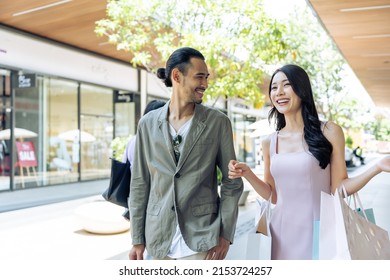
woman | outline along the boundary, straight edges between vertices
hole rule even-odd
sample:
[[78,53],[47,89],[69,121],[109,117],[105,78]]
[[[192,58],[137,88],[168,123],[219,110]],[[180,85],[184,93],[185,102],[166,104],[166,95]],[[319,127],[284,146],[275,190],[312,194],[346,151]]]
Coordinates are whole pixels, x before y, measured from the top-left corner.
[[321,191],[328,193],[334,193],[338,187],[343,183],[349,195],[356,192],[362,188],[371,178],[383,171],[390,172],[390,155],[383,158],[361,175],[348,179],[344,156],[345,141],[343,132],[340,126],[332,122],[323,122],[319,120],[313,97],[310,81],[306,72],[300,67],[296,65],[286,65],[276,71],[272,76],[269,88],[269,96],[273,106],[269,114],[269,119],[275,119],[276,131],[262,142],[264,165],[264,181],[258,178],[246,164],[232,160],[229,164],[229,179],[245,177],[257,193],[267,200],[272,192],[272,203],[276,205],[273,210],[270,226],[272,235],[272,259],[312,259],[313,227],[313,221],[319,220]]
[[[126,146],[126,148],[122,157],[122,162],[124,162],[125,163],[128,159],[130,163],[130,168],[132,168],[133,160],[134,156],[135,142],[136,137],[134,135],[128,142]],[[165,101],[157,100],[151,100],[147,105],[145,109],[144,108],[143,116],[150,112],[151,111],[158,109],[164,106],[166,103]]]

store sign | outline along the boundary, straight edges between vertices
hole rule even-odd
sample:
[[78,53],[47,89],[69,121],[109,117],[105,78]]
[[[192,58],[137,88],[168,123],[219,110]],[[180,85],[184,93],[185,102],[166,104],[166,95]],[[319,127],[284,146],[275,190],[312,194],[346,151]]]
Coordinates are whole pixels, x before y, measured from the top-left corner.
[[18,158],[19,165],[22,167],[33,167],[37,166],[37,162],[35,152],[34,146],[32,142],[16,142],[16,146],[17,150]]
[[36,75],[34,74],[21,74],[23,75],[18,75],[18,77],[16,85],[17,88],[31,88],[36,86]]
[[126,103],[133,102],[133,93],[124,93],[120,94],[117,92],[115,92],[114,98],[114,102],[117,103]]

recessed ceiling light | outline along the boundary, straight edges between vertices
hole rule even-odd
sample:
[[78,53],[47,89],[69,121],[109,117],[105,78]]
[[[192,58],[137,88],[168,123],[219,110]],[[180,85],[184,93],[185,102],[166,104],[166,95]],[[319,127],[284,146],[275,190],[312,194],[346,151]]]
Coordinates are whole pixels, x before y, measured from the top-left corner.
[[388,67],[378,67],[376,68],[367,68],[367,70],[372,71],[379,71],[386,70],[390,70],[390,68]]
[[371,80],[390,80],[390,77],[373,77],[371,78],[369,79]]
[[390,34],[372,34],[374,35],[370,35],[354,36],[351,38],[355,39],[362,39],[377,38],[383,38],[390,37]]
[[16,13],[13,14],[13,16],[18,16],[37,11],[52,7],[56,6],[70,2],[72,2],[72,0],[65,0],[61,1],[53,3],[46,5],[41,6],[31,9]]
[[370,10],[379,9],[383,9],[390,8],[390,5],[383,5],[381,6],[372,6],[364,7],[350,8],[340,9],[340,12],[346,12],[361,11]]
[[376,53],[378,54],[374,53],[376,54],[363,54],[360,56],[367,57],[380,57],[385,56],[383,57],[390,56],[390,53]]

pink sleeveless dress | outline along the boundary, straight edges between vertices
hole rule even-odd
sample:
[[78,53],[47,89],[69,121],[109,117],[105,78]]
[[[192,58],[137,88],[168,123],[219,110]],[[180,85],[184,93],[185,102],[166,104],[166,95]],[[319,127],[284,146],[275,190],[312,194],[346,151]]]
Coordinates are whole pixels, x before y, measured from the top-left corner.
[[277,260],[305,260],[312,259],[313,231],[313,222],[319,219],[321,190],[330,194],[330,164],[323,170],[319,165],[318,160],[308,151],[277,154],[277,142],[278,132],[271,134],[270,151],[270,171],[274,179],[277,196],[277,202],[273,210],[270,224],[270,228],[272,235],[272,253],[271,258]]

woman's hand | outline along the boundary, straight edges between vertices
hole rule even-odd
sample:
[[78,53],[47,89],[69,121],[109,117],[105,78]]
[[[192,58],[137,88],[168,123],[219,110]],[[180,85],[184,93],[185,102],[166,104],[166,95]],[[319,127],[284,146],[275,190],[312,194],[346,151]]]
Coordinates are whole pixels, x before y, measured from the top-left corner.
[[[382,170],[380,171],[389,172],[390,172],[390,156],[386,156],[377,162],[377,166]],[[230,172],[229,173],[230,175]]]
[[239,178],[245,176],[247,170],[248,171],[250,169],[246,163],[243,163],[235,160],[231,160],[229,163],[228,167],[229,171],[229,179],[234,179]]

